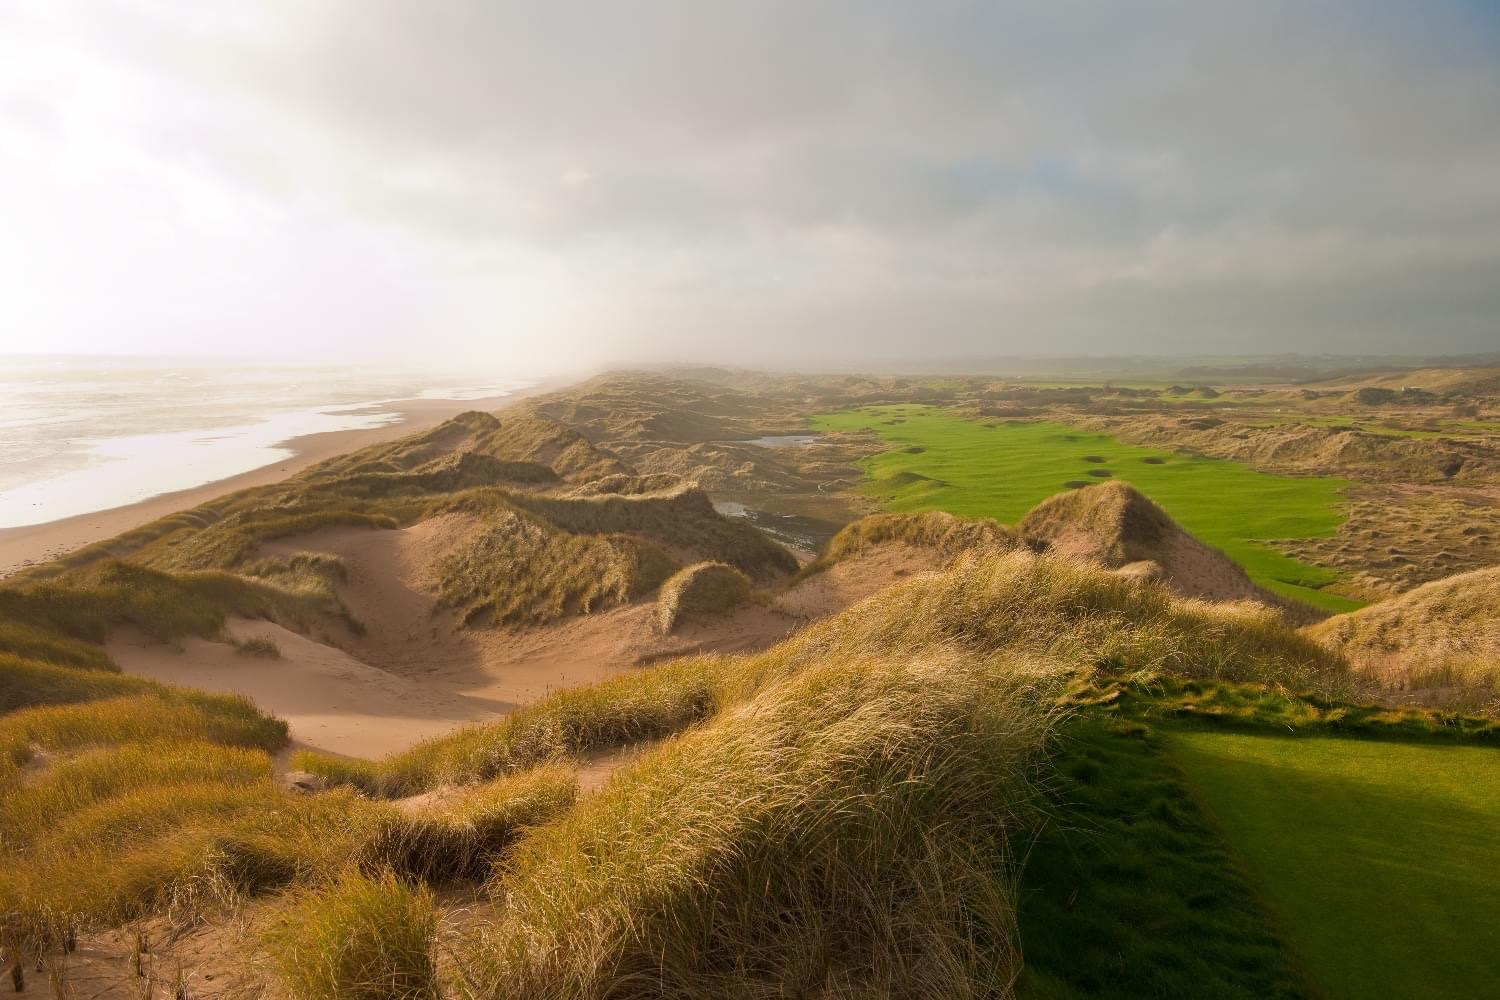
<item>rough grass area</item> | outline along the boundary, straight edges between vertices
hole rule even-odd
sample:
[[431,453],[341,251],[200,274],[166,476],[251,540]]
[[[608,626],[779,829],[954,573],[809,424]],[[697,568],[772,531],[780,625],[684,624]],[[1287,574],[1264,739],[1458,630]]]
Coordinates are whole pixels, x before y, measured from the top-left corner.
[[685,568],[672,576],[662,585],[655,613],[655,625],[662,633],[670,633],[683,623],[731,612],[749,603],[752,597],[752,588],[749,578],[733,567],[719,562],[701,562]]
[[839,995],[926,998],[986,997],[1003,994],[1018,968],[1009,877],[1013,836],[1025,828],[1030,774],[1051,720],[1046,679],[1007,662],[942,655],[882,660],[828,655],[711,723],[647,754],[620,779],[523,843],[495,886],[505,902],[501,917],[476,943],[474,976],[483,995],[570,998],[634,995],[677,996]]
[[1170,735],[1170,750],[1242,859],[1300,956],[1319,994],[1330,998],[1476,996],[1487,994],[1500,976],[1500,836],[1500,751],[1485,747],[1414,745],[1394,742],[1182,731]]
[[1026,966],[1016,993],[1021,1000],[1160,997],[1187,1000],[1294,998],[1309,995],[1295,959],[1213,823],[1195,801],[1179,771],[1166,756],[1161,739],[1140,725],[1087,713],[1062,727],[1056,739],[1048,791],[1048,824],[1027,853],[1020,889],[1019,928]]
[[848,524],[837,533],[813,562],[802,568],[800,576],[804,578],[820,572],[841,561],[882,545],[895,543],[933,550],[949,560],[964,552],[976,550],[1002,550],[1015,544],[1013,533],[1006,527],[989,518],[959,518],[942,511],[923,511],[914,513],[869,515]]
[[441,599],[445,605],[458,608],[464,621],[511,625],[536,624],[626,601],[658,587],[678,565],[655,544],[627,535],[579,535],[562,532],[538,519],[509,510],[492,513],[484,530],[440,563]]
[[892,449],[867,461],[864,491],[895,512],[941,509],[964,517],[986,517],[1012,524],[1040,501],[1061,491],[1069,481],[1090,481],[1091,458],[1106,458],[1116,477],[1128,481],[1157,503],[1194,536],[1230,555],[1260,586],[1329,611],[1348,611],[1360,604],[1319,589],[1335,581],[1336,573],[1293,560],[1265,544],[1270,541],[1333,535],[1340,522],[1342,479],[1267,475],[1238,463],[1125,445],[1109,435],[1082,431],[1055,423],[980,423],[927,406],[859,408],[815,417],[813,426],[826,431],[874,430]]
[[1500,624],[1495,613],[1500,604],[1500,568],[1488,568],[1428,583],[1406,593],[1308,628],[1306,633],[1346,656],[1359,669],[1385,686],[1412,690],[1443,689],[1449,701],[1458,701],[1477,708],[1500,709]]
[[1162,677],[1123,688],[1095,682],[1089,696],[1107,702],[1110,709],[1134,718],[1185,723],[1211,728],[1341,735],[1370,739],[1500,744],[1500,720],[1421,707],[1398,707],[1372,702],[1331,698],[1308,692],[1292,693],[1281,687],[1246,683],[1210,682],[1174,677]]
[[437,920],[433,896],[427,888],[410,885],[389,872],[372,876],[350,871],[322,890],[306,891],[289,903],[264,938],[283,983],[292,997],[304,1000],[433,1000],[440,995],[434,953]]
[[353,859],[357,866],[373,875],[389,869],[406,878],[436,884],[457,880],[482,880],[501,853],[513,846],[528,829],[551,821],[571,807],[578,795],[574,768],[553,762],[445,796],[440,788],[429,801],[411,801],[382,813]]
[[80,639],[102,643],[113,626],[132,625],[164,643],[185,635],[218,636],[228,614],[270,618],[293,627],[344,615],[341,606],[325,591],[288,588],[271,579],[214,571],[171,573],[117,560],[107,560],[47,581],[0,588],[0,622],[22,623],[25,627],[55,636],[57,642]]

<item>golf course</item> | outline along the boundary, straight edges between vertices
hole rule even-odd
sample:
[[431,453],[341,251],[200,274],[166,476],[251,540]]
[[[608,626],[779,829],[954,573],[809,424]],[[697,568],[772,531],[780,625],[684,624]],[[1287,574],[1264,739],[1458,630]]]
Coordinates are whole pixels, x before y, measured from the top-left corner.
[[872,430],[892,447],[868,460],[862,491],[893,512],[941,510],[961,516],[993,518],[1011,524],[1039,502],[1063,490],[1113,479],[1126,480],[1162,507],[1191,534],[1231,556],[1260,586],[1328,612],[1355,610],[1361,603],[1321,589],[1338,579],[1334,571],[1303,563],[1274,549],[1273,540],[1332,536],[1343,518],[1338,509],[1347,480],[1328,477],[1294,477],[1265,474],[1240,463],[1124,444],[1111,436],[1049,422],[982,422],[925,405],[864,407],[816,416],[811,423],[821,432]]

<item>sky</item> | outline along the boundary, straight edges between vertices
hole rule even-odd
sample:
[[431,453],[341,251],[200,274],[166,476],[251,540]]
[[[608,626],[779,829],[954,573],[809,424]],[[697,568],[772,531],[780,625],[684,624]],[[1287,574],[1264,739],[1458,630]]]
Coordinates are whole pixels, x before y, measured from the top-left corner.
[[1488,0],[1293,0],[1142,2],[608,2],[461,0],[133,0],[0,0],[0,351],[266,355],[564,368],[635,361],[797,365],[1043,354],[1453,353],[1500,350],[1500,5]]

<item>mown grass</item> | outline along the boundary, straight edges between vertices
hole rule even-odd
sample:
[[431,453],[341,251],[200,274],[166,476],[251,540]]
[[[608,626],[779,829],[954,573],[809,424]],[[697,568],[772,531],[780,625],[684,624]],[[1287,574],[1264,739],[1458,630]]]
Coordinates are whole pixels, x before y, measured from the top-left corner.
[[1500,976],[1500,837],[1500,751],[1486,747],[1414,745],[1400,742],[1202,732],[1173,732],[1167,737],[1171,753],[1211,811],[1297,949],[1318,992],[1331,998],[1477,996]]
[[302,892],[287,903],[263,937],[289,995],[304,1000],[426,1000],[440,995],[434,953],[437,916],[432,892],[424,887],[411,885],[388,872],[376,876],[348,870],[332,885]]
[[1160,997],[1184,1000],[1290,998],[1309,995],[1295,956],[1212,821],[1194,799],[1159,737],[1140,725],[1088,712],[1063,725],[1056,740],[1047,787],[1047,825],[1028,851],[1020,885],[1019,932],[1026,965],[1016,991],[1021,1000]]
[[1100,468],[1084,456],[1105,458],[1114,476],[1134,484],[1197,538],[1224,551],[1244,568],[1255,582],[1277,593],[1329,611],[1348,611],[1360,604],[1319,589],[1335,581],[1337,573],[1288,558],[1265,544],[1270,540],[1332,536],[1342,519],[1339,510],[1344,480],[1326,477],[1293,478],[1262,473],[1240,463],[1129,446],[1109,436],[1051,423],[981,423],[926,406],[859,408],[815,417],[814,427],[827,431],[875,430],[893,449],[866,461],[868,478],[861,489],[895,512],[941,509],[965,517],[986,517],[1012,524],[1037,503],[1063,490],[1069,481],[1092,481],[1090,471]]

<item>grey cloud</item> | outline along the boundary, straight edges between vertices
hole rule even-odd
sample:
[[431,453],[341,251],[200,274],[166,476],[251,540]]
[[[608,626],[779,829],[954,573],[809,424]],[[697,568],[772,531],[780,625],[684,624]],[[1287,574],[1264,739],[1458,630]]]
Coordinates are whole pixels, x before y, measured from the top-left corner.
[[804,346],[810,337],[893,352],[915,344],[959,354],[1009,336],[1021,350],[1042,334],[1051,349],[1230,349],[1258,336],[1262,346],[1359,349],[1411,337],[1461,350],[1495,346],[1500,257],[1500,28],[1481,3],[1412,4],[1392,0],[1098,3],[527,3],[332,0],[278,5],[251,24],[187,23],[157,8],[84,9],[74,30],[84,43],[177,93],[176,110],[152,124],[152,149],[290,210],[340,213],[427,241],[532,252],[620,296],[619,351],[705,349],[702,330],[762,321],[769,341]]

